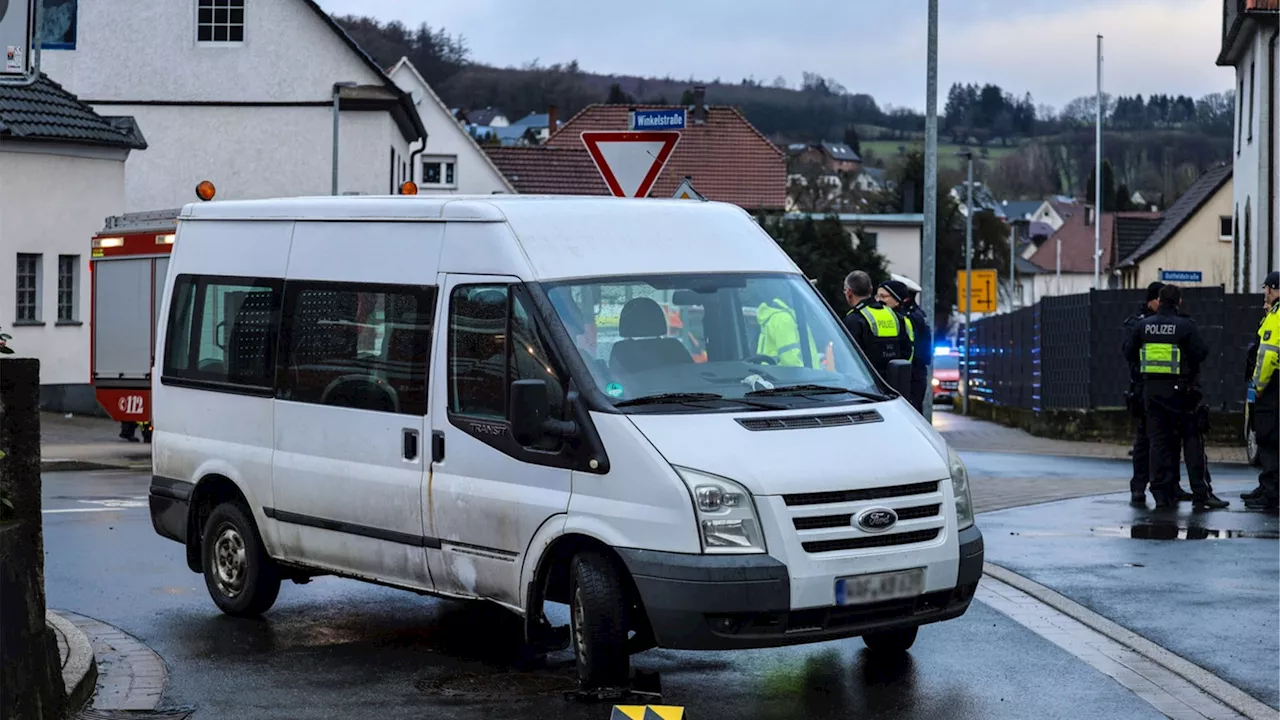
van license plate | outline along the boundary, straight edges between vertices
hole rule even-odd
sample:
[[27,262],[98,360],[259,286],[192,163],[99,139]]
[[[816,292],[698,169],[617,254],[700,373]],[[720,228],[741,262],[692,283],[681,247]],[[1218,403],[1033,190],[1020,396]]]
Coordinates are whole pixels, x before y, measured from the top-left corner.
[[910,570],[866,575],[837,579],[835,585],[836,604],[841,605],[850,605],[872,603],[922,595],[924,587],[924,571],[922,567]]

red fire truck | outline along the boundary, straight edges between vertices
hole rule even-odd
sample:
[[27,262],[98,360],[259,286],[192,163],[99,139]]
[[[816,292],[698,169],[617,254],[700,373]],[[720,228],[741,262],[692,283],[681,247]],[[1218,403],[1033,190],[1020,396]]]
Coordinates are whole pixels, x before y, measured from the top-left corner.
[[90,358],[91,378],[97,401],[109,416],[117,421],[139,423],[145,442],[151,439],[151,372],[154,362],[154,344],[170,255],[174,242],[179,209],[164,211],[134,213],[108,218],[104,229],[93,238],[90,266],[91,275]]

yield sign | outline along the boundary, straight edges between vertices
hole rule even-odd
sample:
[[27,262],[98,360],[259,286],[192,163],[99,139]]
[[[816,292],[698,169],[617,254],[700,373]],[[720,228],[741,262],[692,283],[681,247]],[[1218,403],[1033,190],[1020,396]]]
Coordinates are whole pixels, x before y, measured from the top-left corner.
[[675,147],[680,137],[679,132],[649,131],[633,132],[590,131],[582,133],[582,140],[612,194],[618,197],[646,197]]

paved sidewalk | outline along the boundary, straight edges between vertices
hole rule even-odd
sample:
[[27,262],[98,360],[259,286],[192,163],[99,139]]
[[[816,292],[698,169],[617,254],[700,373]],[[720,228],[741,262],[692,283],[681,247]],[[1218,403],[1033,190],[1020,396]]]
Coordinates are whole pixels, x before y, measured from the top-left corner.
[[144,443],[130,443],[119,439],[119,424],[109,419],[93,417],[77,416],[68,417],[59,413],[41,413],[41,449],[42,471],[62,471],[118,468],[145,471],[151,468],[151,446]]
[[152,711],[160,704],[168,676],[167,668],[160,656],[134,637],[111,625],[69,612],[63,612],[64,617],[91,643],[98,665],[97,680],[90,707],[94,710],[119,711]]
[[[1114,459],[1128,459],[1131,446],[1123,444],[1064,440],[1034,436],[1023,430],[1004,426],[997,423],[966,417],[954,412],[934,410],[933,425],[958,451],[981,451]],[[1211,463],[1247,463],[1245,447],[1223,447],[1211,446],[1205,450]]]

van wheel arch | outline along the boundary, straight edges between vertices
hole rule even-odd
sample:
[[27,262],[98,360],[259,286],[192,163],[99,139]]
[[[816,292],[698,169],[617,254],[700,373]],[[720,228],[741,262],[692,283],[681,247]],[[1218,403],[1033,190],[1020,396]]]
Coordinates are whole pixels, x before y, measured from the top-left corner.
[[238,486],[229,478],[219,475],[210,475],[201,479],[197,484],[191,496],[188,514],[186,552],[186,558],[189,569],[197,573],[202,573],[202,533],[207,522],[216,507],[226,502],[239,503],[248,511],[250,520],[253,521],[253,514],[246,498]]
[[621,580],[630,611],[628,615],[629,630],[635,633],[630,640],[631,653],[641,652],[656,646],[643,601],[627,566],[613,548],[594,538],[585,535],[569,534],[557,538],[544,552],[528,591],[526,618],[526,641],[535,646],[543,639],[550,628],[546,623],[542,605],[548,601],[566,605],[570,604],[571,570],[574,558],[583,553],[594,553],[608,560]]

